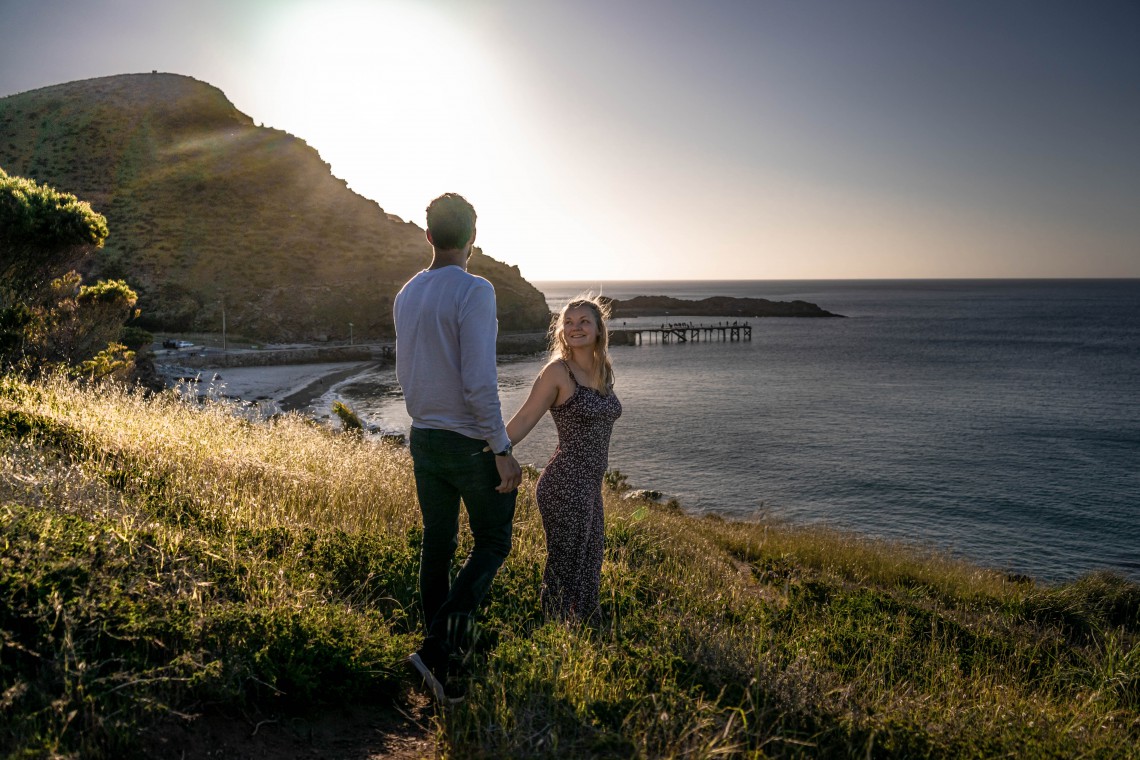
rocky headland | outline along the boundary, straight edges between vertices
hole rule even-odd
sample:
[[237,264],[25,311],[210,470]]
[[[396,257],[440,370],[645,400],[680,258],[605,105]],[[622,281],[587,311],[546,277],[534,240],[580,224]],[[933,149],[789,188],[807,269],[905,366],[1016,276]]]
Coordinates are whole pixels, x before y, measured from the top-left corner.
[[670,316],[683,316],[741,318],[782,317],[844,317],[823,309],[815,304],[801,300],[785,301],[773,301],[761,298],[740,298],[724,296],[716,296],[698,300],[691,300],[659,295],[655,296],[637,296],[626,300],[609,299],[612,318],[623,318]]

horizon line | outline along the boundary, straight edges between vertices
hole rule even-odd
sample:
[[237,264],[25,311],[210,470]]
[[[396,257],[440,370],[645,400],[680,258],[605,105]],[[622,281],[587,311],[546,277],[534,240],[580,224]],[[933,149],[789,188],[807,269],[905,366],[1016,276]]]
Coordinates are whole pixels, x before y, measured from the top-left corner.
[[1030,281],[1053,282],[1084,281],[1140,281],[1140,275],[1134,276],[1005,276],[983,277],[880,277],[818,278],[642,278],[635,279],[619,278],[565,279],[535,278],[523,278],[530,282],[558,283],[587,283],[600,282],[609,283],[632,282],[872,282],[928,282],[932,281],[949,282],[1015,282]]

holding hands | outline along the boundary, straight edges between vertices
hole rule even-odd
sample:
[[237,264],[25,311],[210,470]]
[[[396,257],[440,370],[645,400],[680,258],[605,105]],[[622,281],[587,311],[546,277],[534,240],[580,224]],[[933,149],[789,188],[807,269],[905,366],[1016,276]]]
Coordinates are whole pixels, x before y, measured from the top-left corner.
[[496,467],[501,479],[500,485],[496,487],[496,491],[500,493],[508,493],[518,488],[521,482],[522,472],[520,465],[511,452],[504,455],[495,455],[495,461]]

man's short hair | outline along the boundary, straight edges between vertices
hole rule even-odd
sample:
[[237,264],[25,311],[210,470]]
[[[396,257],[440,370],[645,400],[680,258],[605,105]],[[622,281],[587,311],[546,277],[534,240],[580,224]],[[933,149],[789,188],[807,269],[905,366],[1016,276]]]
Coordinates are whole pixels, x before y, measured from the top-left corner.
[[427,226],[434,247],[441,250],[456,250],[464,248],[472,239],[475,231],[476,213],[472,205],[461,195],[454,193],[446,193],[432,200],[427,209]]

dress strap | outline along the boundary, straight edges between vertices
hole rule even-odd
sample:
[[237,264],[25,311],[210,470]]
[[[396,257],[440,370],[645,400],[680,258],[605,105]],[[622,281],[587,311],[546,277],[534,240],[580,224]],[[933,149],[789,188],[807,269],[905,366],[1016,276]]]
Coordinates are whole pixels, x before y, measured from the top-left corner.
[[579,384],[575,377],[573,372],[568,363],[565,359],[559,358],[559,361],[564,367],[568,373],[570,378],[574,384],[576,390]]

